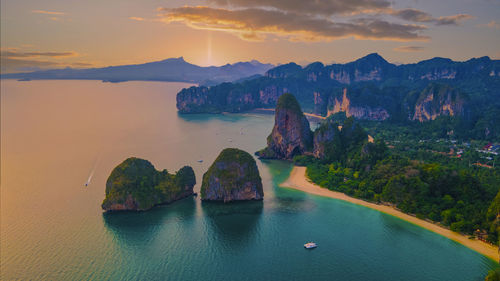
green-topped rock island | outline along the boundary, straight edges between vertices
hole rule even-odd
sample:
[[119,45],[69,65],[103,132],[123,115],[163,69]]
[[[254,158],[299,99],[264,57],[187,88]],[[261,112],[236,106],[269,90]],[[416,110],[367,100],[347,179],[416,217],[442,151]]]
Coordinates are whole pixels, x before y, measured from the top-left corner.
[[167,170],[159,171],[148,161],[140,158],[130,157],[114,168],[107,180],[106,185],[106,196],[102,204],[102,208],[106,211],[143,211],[148,210],[157,205],[170,203],[187,197],[193,195],[193,188],[196,183],[196,179],[193,169],[189,166],[184,166],[174,174],[170,174]]
[[264,196],[262,181],[254,158],[247,152],[234,148],[225,148],[219,155],[204,175],[201,188],[201,199],[205,201],[221,201],[225,203],[233,201],[262,200]]
[[260,158],[281,159],[291,160],[295,155],[301,155],[306,151],[311,150],[313,143],[313,135],[308,121],[304,115],[299,104],[294,95],[286,93],[279,97],[275,112],[275,124],[271,133],[267,139],[267,147],[261,150],[256,153]]

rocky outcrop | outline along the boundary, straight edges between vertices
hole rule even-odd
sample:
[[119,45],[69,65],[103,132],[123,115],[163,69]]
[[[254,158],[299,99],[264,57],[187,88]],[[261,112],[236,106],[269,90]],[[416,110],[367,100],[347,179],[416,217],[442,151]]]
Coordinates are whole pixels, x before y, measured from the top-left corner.
[[339,129],[339,125],[335,122],[330,119],[321,124],[319,128],[315,130],[314,134],[313,145],[313,155],[317,158],[324,158],[326,149],[329,144],[333,141],[336,136],[338,137],[340,132]]
[[169,203],[184,198],[193,194],[193,188],[196,182],[195,174],[192,168],[188,166],[183,167],[175,174],[170,174],[165,170],[161,171],[157,171],[149,161],[133,157],[125,160],[121,164],[114,168],[106,183],[106,196],[102,204],[102,208],[106,211],[142,211],[150,209],[157,205]]
[[421,92],[419,97],[415,105],[414,112],[412,120],[417,120],[421,122],[433,120],[440,116],[460,116],[464,114],[464,108],[465,100],[464,96],[450,86],[439,84],[431,84]]
[[293,158],[293,156],[303,154],[303,153],[312,149],[312,143],[313,135],[308,121],[304,115],[299,104],[296,99],[292,94],[287,93],[282,95],[278,100],[275,112],[275,124],[272,131],[267,140],[268,147],[258,152],[257,155],[262,158],[288,159],[289,160]]
[[262,200],[264,196],[262,181],[254,158],[246,152],[235,148],[227,148],[222,151],[206,173],[204,174],[201,189],[201,199],[205,201],[220,201],[227,202],[234,201],[257,200]]
[[194,113],[203,112],[216,113],[221,112],[219,105],[212,100],[208,93],[208,87],[189,87],[191,88],[184,89],[179,92],[176,97],[177,107],[180,113]]
[[370,154],[369,147],[368,145],[366,149],[362,149],[365,144],[373,145],[370,141],[366,132],[353,117],[348,117],[340,126],[333,118],[329,118],[321,123],[321,125],[315,130],[313,143],[314,143],[312,154],[316,158],[328,161],[343,161],[347,160],[348,154],[353,151],[359,151],[363,154]]
[[387,110],[381,107],[374,107],[366,105],[352,105],[350,100],[347,95],[347,88],[344,88],[343,91],[342,98],[338,98],[338,97],[334,95],[330,96],[328,104],[327,116],[335,114],[339,112],[345,112],[346,116],[348,117],[352,116],[358,119],[372,120],[376,120],[380,121],[385,120],[390,117],[390,116]]

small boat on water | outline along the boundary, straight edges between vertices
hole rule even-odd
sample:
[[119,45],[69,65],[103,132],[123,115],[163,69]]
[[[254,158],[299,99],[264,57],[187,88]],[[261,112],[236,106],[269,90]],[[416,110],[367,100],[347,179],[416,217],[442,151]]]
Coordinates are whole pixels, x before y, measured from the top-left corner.
[[307,249],[312,249],[317,247],[317,244],[313,242],[309,242],[305,244],[304,243],[304,247]]

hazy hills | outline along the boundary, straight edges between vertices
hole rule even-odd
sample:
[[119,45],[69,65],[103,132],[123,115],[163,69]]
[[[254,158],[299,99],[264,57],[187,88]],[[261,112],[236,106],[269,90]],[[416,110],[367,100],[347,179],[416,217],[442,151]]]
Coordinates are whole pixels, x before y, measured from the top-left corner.
[[271,64],[263,64],[255,60],[248,62],[241,62],[219,66],[202,67],[186,62],[182,57],[177,58],[172,58],[160,61],[133,65],[113,66],[101,68],[75,69],[69,68],[38,71],[23,73],[2,74],[2,78],[9,78],[30,80],[45,79],[74,79],[101,80],[109,82],[120,82],[133,80],[146,81],[158,81],[187,82],[196,83],[204,85],[212,85],[223,82],[233,81],[251,76],[264,74],[268,70],[275,66]]

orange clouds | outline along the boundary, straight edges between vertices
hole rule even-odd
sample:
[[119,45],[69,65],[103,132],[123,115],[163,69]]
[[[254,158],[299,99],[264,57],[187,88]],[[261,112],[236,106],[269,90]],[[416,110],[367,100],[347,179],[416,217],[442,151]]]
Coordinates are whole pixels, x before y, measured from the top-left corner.
[[66,13],[60,12],[51,11],[39,10],[33,10],[32,13],[40,14],[55,15],[63,15]]
[[285,12],[279,10],[257,9],[253,8],[233,10],[200,6],[186,6],[177,8],[161,8],[163,22],[182,22],[193,28],[200,29],[220,30],[234,33],[246,40],[260,40],[269,34],[285,37],[292,41],[327,41],[349,37],[361,39],[405,41],[417,41],[426,40],[429,38],[418,33],[427,28],[421,25],[392,23],[376,18],[369,18],[353,19],[349,21],[335,21],[329,18],[321,17],[314,17],[309,15]]
[[141,17],[138,17],[133,16],[129,17],[130,20],[141,21],[145,21],[145,19]]
[[394,50],[398,52],[419,52],[424,50],[426,48],[419,46],[400,46],[393,49]]
[[[192,28],[224,31],[238,35],[241,39],[253,41],[265,39],[270,34],[286,38],[290,41],[329,41],[349,37],[360,39],[399,41],[427,41],[428,37],[421,34],[428,27],[420,23],[432,23],[436,25],[456,25],[473,17],[467,14],[461,14],[449,16],[435,17],[428,13],[417,9],[410,8],[399,10],[394,9],[390,1],[386,0],[316,0],[312,1],[294,0],[207,0],[218,7],[200,6],[186,6],[175,8],[160,8],[162,20],[167,23],[174,22],[181,22]],[[406,24],[399,21],[394,21],[395,18],[419,24]]]
[[13,59],[20,58],[29,58],[48,57],[52,57],[56,58],[61,57],[71,57],[78,56],[78,53],[74,52],[75,51],[61,52],[41,52],[37,51],[25,52],[20,52],[15,48],[9,48],[7,49],[2,49],[1,54],[2,57],[8,57]]
[[69,66],[78,68],[81,67],[88,67],[93,65],[85,62],[69,62],[66,60],[81,56],[76,52],[72,51],[58,52],[25,51],[21,51],[17,48],[2,48],[0,53],[1,63],[1,72],[16,72],[20,70],[30,70],[46,68],[63,67],[67,67]]

